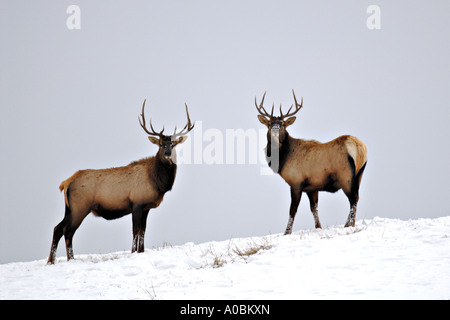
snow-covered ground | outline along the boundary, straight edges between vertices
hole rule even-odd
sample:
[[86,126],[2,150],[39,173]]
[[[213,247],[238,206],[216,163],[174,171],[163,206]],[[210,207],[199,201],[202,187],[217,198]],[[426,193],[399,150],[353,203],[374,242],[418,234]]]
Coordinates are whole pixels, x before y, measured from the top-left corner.
[[47,265],[45,259],[31,262],[12,263],[0,265],[0,299],[329,299],[450,299],[450,216],[433,219],[423,219],[404,221],[394,219],[378,218],[358,222],[354,228],[335,226],[317,230],[300,230],[287,237],[279,234],[260,237],[232,239],[227,241],[205,243],[196,245],[192,243],[147,250],[141,254],[122,252],[98,255],[75,255],[75,260],[67,262],[65,257],[59,257],[55,265]]

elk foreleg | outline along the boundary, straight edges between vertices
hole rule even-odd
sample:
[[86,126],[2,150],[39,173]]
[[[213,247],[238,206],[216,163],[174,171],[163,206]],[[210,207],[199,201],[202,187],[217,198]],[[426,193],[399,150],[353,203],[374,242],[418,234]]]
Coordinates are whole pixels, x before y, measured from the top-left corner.
[[133,208],[132,214],[133,234],[132,253],[136,251],[139,253],[144,251],[144,239],[146,227],[146,223],[149,210],[144,209],[143,205],[134,205]]
[[318,211],[318,191],[314,191],[316,192],[309,192],[307,193],[310,203],[310,208],[313,215],[315,224],[315,228],[322,228],[319,220]]
[[287,226],[284,235],[288,235],[292,233],[292,229],[295,217],[301,198],[301,196],[302,192],[300,188],[297,188],[291,187],[291,202],[289,214],[289,218]]

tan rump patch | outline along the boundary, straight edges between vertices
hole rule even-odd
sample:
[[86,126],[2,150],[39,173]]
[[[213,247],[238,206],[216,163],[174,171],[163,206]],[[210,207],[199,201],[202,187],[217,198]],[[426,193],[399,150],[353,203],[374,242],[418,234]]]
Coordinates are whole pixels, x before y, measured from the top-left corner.
[[345,143],[347,150],[347,151],[351,157],[352,157],[356,164],[357,154],[357,147],[354,141],[350,139],[347,139]]

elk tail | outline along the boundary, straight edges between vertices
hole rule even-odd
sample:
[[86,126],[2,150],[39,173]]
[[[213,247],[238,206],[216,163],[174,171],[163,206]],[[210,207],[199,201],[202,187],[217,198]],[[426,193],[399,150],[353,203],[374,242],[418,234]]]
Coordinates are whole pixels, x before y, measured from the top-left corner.
[[[346,143],[348,154],[349,162],[353,159],[353,165],[354,175],[358,175],[362,169],[363,172],[368,159],[368,153],[367,146],[363,142],[356,138],[350,136]],[[361,174],[362,176],[362,171]]]
[[359,187],[363,173],[367,164],[368,156],[367,146],[363,142],[358,139],[354,137],[349,137],[347,141],[346,140],[346,145],[348,153],[348,160],[353,176],[352,180],[351,185],[352,192],[358,192]]
[[61,192],[64,191],[64,197],[66,206],[69,207],[68,195],[68,191],[69,183],[66,182],[69,180],[65,180],[60,184],[59,189]]
[[78,171],[69,178],[61,182],[59,189],[62,192],[64,189],[64,193],[65,203],[68,208],[69,206],[69,189],[70,185],[77,177],[81,172],[82,171]]

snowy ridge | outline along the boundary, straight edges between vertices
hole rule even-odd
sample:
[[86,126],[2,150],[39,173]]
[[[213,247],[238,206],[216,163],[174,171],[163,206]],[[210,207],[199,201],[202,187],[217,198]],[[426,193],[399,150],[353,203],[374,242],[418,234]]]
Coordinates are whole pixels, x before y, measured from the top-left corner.
[[405,221],[383,218],[359,221],[354,228],[335,226],[317,230],[299,230],[288,236],[277,234],[263,237],[237,238],[226,241],[204,243],[196,245],[192,243],[147,250],[141,254],[122,252],[103,254],[76,255],[75,260],[67,262],[65,257],[58,257],[55,265],[46,265],[46,259],[30,262],[11,263],[0,265],[0,299],[329,299],[450,299],[450,216],[433,219],[422,219]]

